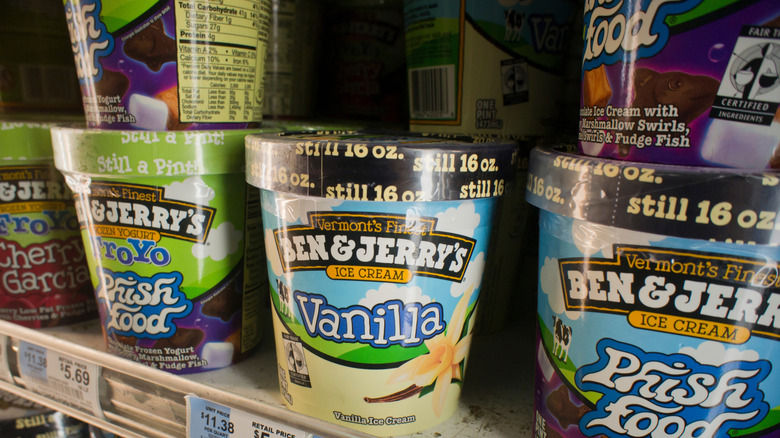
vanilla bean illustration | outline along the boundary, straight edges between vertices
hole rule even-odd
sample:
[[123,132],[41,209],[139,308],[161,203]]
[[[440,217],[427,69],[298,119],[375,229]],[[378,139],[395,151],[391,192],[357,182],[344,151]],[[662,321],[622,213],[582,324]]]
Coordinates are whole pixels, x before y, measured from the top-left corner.
[[364,401],[368,403],[377,403],[390,402],[402,400],[408,398],[417,394],[422,391],[422,387],[413,384],[405,389],[392,394],[386,395],[387,396],[373,398],[369,397],[364,397]]

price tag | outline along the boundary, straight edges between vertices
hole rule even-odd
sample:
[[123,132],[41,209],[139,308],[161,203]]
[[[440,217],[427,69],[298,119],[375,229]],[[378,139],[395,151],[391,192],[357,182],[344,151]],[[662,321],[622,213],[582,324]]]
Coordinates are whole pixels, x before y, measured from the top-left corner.
[[76,409],[84,411],[98,417],[103,418],[99,402],[99,367],[95,364],[27,342],[21,340],[18,357],[20,374],[23,378],[28,389],[36,393]]
[[47,349],[22,341],[21,340],[19,350],[19,366],[21,375],[25,377],[29,377],[35,380],[40,380],[45,382],[47,379]]
[[243,437],[268,438],[282,437],[289,438],[308,438],[312,435],[298,429],[242,411],[230,408],[191,395],[186,397],[188,414],[187,433],[187,438],[209,438],[220,437],[224,438]]
[[5,335],[0,335],[0,379],[9,382],[14,383],[13,378],[11,373],[9,364],[8,359],[8,337]]

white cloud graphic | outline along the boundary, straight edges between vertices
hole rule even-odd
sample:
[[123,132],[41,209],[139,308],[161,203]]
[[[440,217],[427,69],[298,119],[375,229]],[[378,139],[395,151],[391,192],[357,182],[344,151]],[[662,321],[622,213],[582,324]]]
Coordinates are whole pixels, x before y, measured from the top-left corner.
[[722,343],[711,341],[703,341],[697,348],[689,347],[682,347],[679,352],[694,358],[697,362],[708,365],[719,366],[731,361],[742,361],[753,362],[758,361],[760,357],[758,352],[754,350],[743,350],[736,348],[730,348],[726,349]]
[[198,176],[192,176],[180,182],[175,182],[165,186],[165,198],[189,202],[202,205],[208,205],[211,200],[215,198],[215,191],[210,187]]
[[264,194],[265,190],[259,190],[261,195],[260,200],[261,198],[261,208],[266,211],[273,213],[277,210],[276,209],[273,201],[275,196],[269,196],[268,194]]
[[547,295],[549,305],[553,312],[558,315],[565,314],[570,320],[577,320],[580,316],[581,312],[577,311],[567,311],[565,306],[564,293],[561,287],[560,276],[557,259],[546,257],[539,274],[542,292]]
[[267,259],[270,263],[271,269],[274,275],[278,277],[282,277],[288,285],[292,284],[292,280],[294,276],[294,272],[284,272],[282,263],[273,233],[272,229],[266,229],[265,232],[264,241]]
[[243,236],[243,232],[236,229],[231,222],[224,222],[216,228],[212,228],[205,243],[201,244],[193,244],[192,251],[193,256],[199,259],[211,258],[216,261],[220,261],[229,255],[235,253],[238,249]]
[[548,358],[542,343],[539,343],[537,350],[537,363],[543,375],[545,380],[549,382],[554,374],[554,369],[551,363]]
[[454,282],[452,283],[450,292],[453,297],[460,297],[470,288],[477,289],[481,284],[485,263],[485,254],[480,252],[469,263],[465,273],[463,279],[460,283]]
[[399,286],[387,283],[383,283],[378,288],[367,291],[366,296],[360,300],[358,304],[370,309],[374,306],[385,302],[394,299],[400,300],[406,304],[415,302],[424,305],[432,301],[430,297],[422,294],[422,289],[417,286]]
[[664,236],[648,233],[634,231],[592,223],[587,221],[574,219],[572,226],[572,234],[573,240],[578,249],[587,257],[597,253],[601,251],[605,258],[613,258],[612,245],[618,243],[622,244],[641,245],[648,246],[650,242],[663,240]]
[[[296,222],[300,219],[301,223],[308,224],[308,212],[316,212],[331,211],[333,207],[340,205],[343,201],[331,199],[307,197],[297,197],[286,195],[281,193],[277,193],[275,205],[264,205],[265,208],[284,221],[288,223]],[[272,223],[271,227],[276,227]]]
[[266,255],[272,269],[272,272],[277,276],[282,276],[283,270],[281,261],[276,243],[274,237],[272,229],[266,229],[264,242],[266,251]]
[[[471,201],[461,203],[457,208],[449,208],[444,212],[436,214],[438,220],[436,228],[439,231],[445,231],[467,236],[472,238],[476,228],[480,222],[480,215],[475,212],[475,204]],[[409,216],[409,211],[406,215]]]

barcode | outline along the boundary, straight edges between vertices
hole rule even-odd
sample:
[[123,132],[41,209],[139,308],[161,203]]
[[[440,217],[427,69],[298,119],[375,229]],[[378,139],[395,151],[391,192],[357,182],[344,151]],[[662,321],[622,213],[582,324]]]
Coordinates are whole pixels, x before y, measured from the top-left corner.
[[[35,376],[26,376],[47,390],[41,395],[46,395],[46,393],[59,395],[59,401],[65,401],[69,397],[80,401],[84,401],[84,392],[78,389],[74,389],[67,384],[53,379],[42,379]],[[39,390],[33,389],[34,392],[39,392]]]
[[411,113],[411,119],[439,119],[455,117],[456,106],[455,89],[455,65],[447,65],[414,69],[410,69],[409,74]]
[[80,92],[78,88],[77,81],[74,71],[70,68],[58,66],[22,65],[20,68],[23,97],[26,102],[70,103],[75,101],[78,102]]
[[54,391],[53,392],[66,398],[70,398],[75,399],[78,401],[84,401],[84,392],[77,388],[75,389],[64,383],[51,379],[49,379],[48,384],[49,388]]

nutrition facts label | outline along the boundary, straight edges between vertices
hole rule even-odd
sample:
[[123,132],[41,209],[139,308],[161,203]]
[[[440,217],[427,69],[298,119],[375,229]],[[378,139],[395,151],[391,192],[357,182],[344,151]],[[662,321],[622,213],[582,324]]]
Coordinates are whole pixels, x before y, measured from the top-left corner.
[[267,26],[270,9],[268,0],[222,0],[218,2],[203,0],[174,1],[176,14],[180,118],[182,122],[210,123],[259,121],[261,117],[263,66],[267,41]]
[[247,351],[259,344],[262,333],[262,324],[257,321],[262,317],[259,310],[265,307],[263,298],[267,292],[266,263],[264,241],[264,233],[261,221],[261,212],[260,191],[247,184],[245,227],[245,243],[246,247],[244,255],[244,281],[245,287],[244,292],[242,314],[242,338],[241,343],[242,353]]

